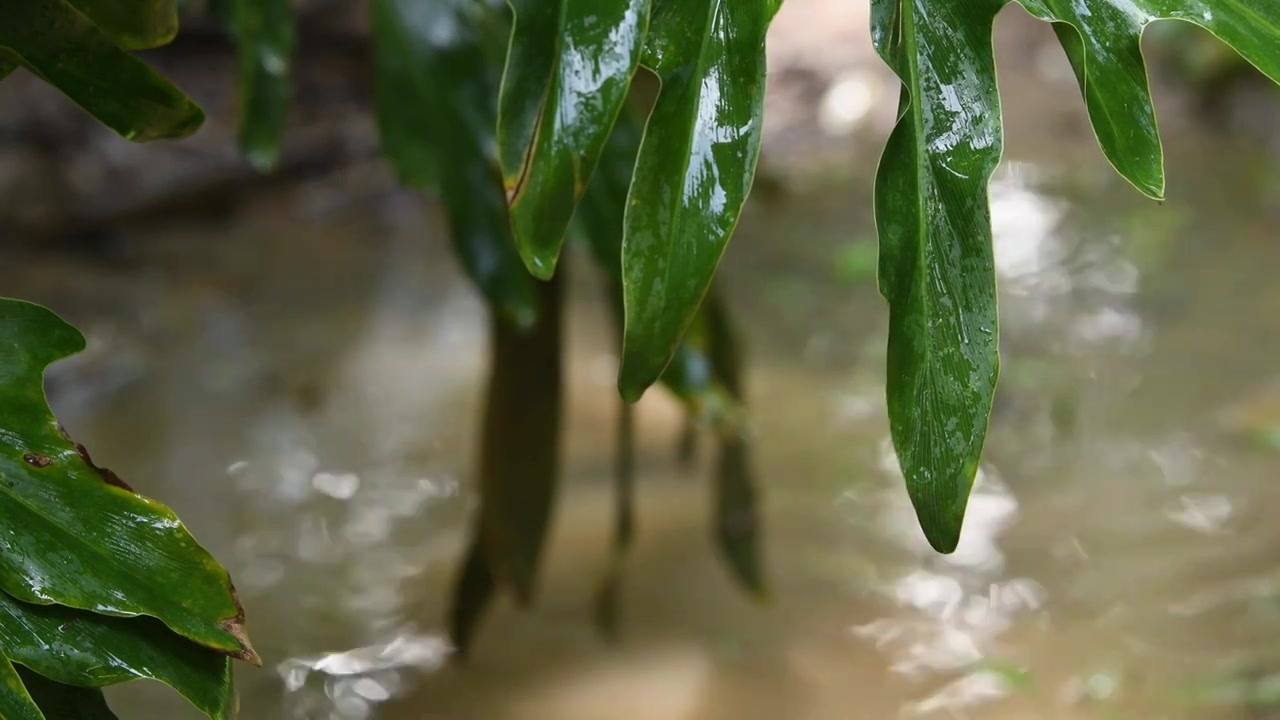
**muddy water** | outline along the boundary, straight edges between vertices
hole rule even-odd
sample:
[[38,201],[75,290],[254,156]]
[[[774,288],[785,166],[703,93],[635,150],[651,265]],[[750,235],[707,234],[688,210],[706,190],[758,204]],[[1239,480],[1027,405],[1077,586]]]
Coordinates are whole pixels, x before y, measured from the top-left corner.
[[[395,192],[343,203],[343,177],[263,199],[221,223],[174,224],[127,233],[109,259],[38,253],[6,258],[4,292],[48,303],[86,331],[91,349],[52,372],[51,401],[69,430],[135,486],[171,504],[236,576],[265,668],[241,672],[242,717],[428,720],[831,720],[839,718],[1270,718],[1280,682],[1280,539],[1275,428],[1280,427],[1280,310],[1277,165],[1245,142],[1176,126],[1169,134],[1170,202],[1145,202],[1110,173],[1073,111],[1054,109],[1073,93],[1057,65],[1005,82],[1011,146],[991,191],[1001,285],[1004,372],[986,458],[959,552],[947,559],[931,554],[914,524],[887,439],[882,393],[886,313],[867,270],[869,168],[886,109],[861,120],[848,103],[831,111],[856,127],[820,154],[836,160],[819,169],[787,166],[782,192],[756,198],[722,269],[750,354],[771,593],[763,606],[737,593],[708,545],[705,470],[675,461],[680,413],[655,392],[640,408],[640,540],[627,569],[622,643],[603,643],[589,625],[592,588],[606,565],[615,360],[597,284],[584,264],[574,273],[565,486],[536,611],[497,608],[466,667],[448,666],[440,619],[463,539],[484,360],[483,309],[453,265],[431,205]],[[113,694],[127,718],[188,718],[175,697],[142,684]],[[849,97],[876,97],[888,79],[871,72],[846,78]]]

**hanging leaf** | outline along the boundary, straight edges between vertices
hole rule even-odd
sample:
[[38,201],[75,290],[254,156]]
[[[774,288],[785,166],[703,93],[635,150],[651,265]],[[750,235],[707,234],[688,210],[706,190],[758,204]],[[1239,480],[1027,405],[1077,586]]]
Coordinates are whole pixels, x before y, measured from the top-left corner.
[[0,654],[0,718],[7,720],[46,720],[25,686],[15,667],[4,654]]
[[98,120],[129,140],[142,141],[186,136],[195,131],[204,120],[203,111],[179,90],[145,64],[124,50],[88,18],[65,0],[23,0],[6,7],[0,30],[0,47],[19,59],[22,65],[54,86]]
[[154,48],[168,44],[176,37],[178,30],[178,10],[176,0],[71,0],[72,4],[102,30],[108,34],[124,49],[135,50]]
[[759,153],[765,73],[764,35],[778,3],[765,0],[656,0],[643,62],[657,72],[663,83],[646,128],[628,198],[622,255],[626,317],[626,326],[619,382],[623,396],[632,401],[661,376],[707,289],[749,191]]
[[561,289],[563,272],[547,282],[538,282],[537,322],[530,328],[521,328],[501,314],[494,314],[491,325],[491,367],[482,429],[479,476],[480,506],[475,538],[455,592],[452,620],[454,639],[464,648],[495,588],[510,590],[521,605],[530,606],[535,594],[538,568],[549,525],[559,472],[561,396]]
[[505,196],[494,150],[495,103],[498,82],[486,44],[486,9],[471,0],[374,0],[372,7],[378,115],[383,150],[403,181],[422,190],[436,182],[449,220],[454,246],[467,272],[493,306],[522,328],[534,321],[534,282],[527,274],[511,238]]
[[[887,400],[893,439],[913,503],[929,542],[941,552],[954,551],[960,535],[964,511],[979,462],[998,371],[996,305],[986,184],[1000,157],[1002,138],[991,38],[993,20],[1005,0],[873,0],[873,37],[877,50],[904,83],[898,123],[886,147],[877,178],[875,207],[880,240],[880,287],[890,305]],[[1280,79],[1280,60],[1272,50],[1280,40],[1280,7],[1269,0],[1234,0],[1217,4],[1199,0],[1021,0],[1033,15],[1060,22],[1057,32],[1080,80],[1096,133],[1108,158],[1136,187],[1156,198],[1164,191],[1162,157],[1138,39],[1145,25],[1159,17],[1183,19],[1209,28],[1274,79]]]
[[[55,605],[34,605],[20,602],[0,592],[0,646],[11,660],[56,683],[80,687],[97,688],[140,679],[153,679],[170,686],[212,720],[225,720],[234,716],[235,700],[230,659],[224,655],[181,638],[151,618],[114,618]],[[37,689],[29,686],[42,707],[46,707]]]
[[30,671],[18,667],[18,672],[27,690],[42,712],[46,720],[118,720],[117,716],[111,711],[100,689],[77,687],[54,682]]
[[293,12],[289,0],[231,0],[227,9],[230,22],[230,31],[238,46],[240,107],[239,112],[239,140],[247,160],[258,172],[268,172],[276,165],[290,101],[289,72],[294,45]]
[[1021,4],[1034,16],[1057,23],[1053,26],[1079,80],[1096,136],[1108,160],[1134,186],[1148,196],[1162,200],[1165,187],[1162,150],[1140,42],[1145,26],[1161,18],[1184,20],[1209,30],[1276,82],[1280,82],[1280,4],[1270,0],[1104,0],[1089,3],[1067,0],[1021,0]]
[[500,96],[497,136],[514,237],[529,272],[544,280],[554,273],[564,235],[594,170],[609,132],[627,97],[630,82],[638,64],[649,17],[649,0],[509,0],[514,20]]
[[26,302],[0,299],[0,518],[0,588],[24,602],[63,605],[116,616],[147,615],[158,618],[176,632],[199,643],[252,662],[258,662],[243,628],[243,613],[225,570],[199,545],[167,507],[131,492],[115,475],[94,465],[84,448],[66,437],[49,409],[42,390],[42,376],[46,365],[84,349],[84,337],[49,310]]
[[620,633],[620,609],[624,566],[634,541],[635,529],[635,443],[634,406],[622,400],[619,404],[619,414],[617,427],[614,472],[614,536],[609,564],[597,590],[594,605],[594,616],[597,627],[606,637],[617,638]]

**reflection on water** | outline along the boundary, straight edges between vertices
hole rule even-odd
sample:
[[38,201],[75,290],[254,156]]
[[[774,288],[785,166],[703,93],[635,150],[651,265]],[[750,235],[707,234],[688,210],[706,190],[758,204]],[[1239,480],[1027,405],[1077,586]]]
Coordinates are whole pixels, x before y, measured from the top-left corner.
[[[1090,142],[1056,158],[1014,145],[991,190],[1002,321],[1003,374],[986,454],[957,553],[935,556],[916,525],[886,433],[882,392],[886,313],[870,278],[837,277],[830,266],[845,242],[870,232],[864,176],[749,209],[724,265],[726,284],[750,342],[752,404],[756,408],[772,603],[756,606],[737,593],[710,549],[705,474],[674,460],[680,422],[672,402],[648,397],[639,409],[640,539],[627,567],[624,643],[610,647],[590,630],[591,593],[608,560],[610,455],[615,407],[613,333],[590,272],[575,272],[565,485],[536,612],[498,606],[467,666],[452,666],[440,623],[470,507],[476,413],[484,364],[483,309],[453,267],[432,208],[400,196],[317,215],[287,192],[242,211],[231,226],[157,227],[130,236],[125,267],[46,252],[4,278],[5,292],[47,302],[87,331],[89,351],[55,369],[49,384],[55,410],[102,462],[173,506],[235,574],[265,668],[240,672],[245,719],[692,720],[883,718],[1277,718],[1280,570],[1276,570],[1280,405],[1275,358],[1280,354],[1274,202],[1236,148],[1217,139],[1177,137],[1170,207],[1147,203],[1113,177]],[[128,718],[190,718],[171,695],[140,685],[113,695]],[[864,79],[848,79],[828,98],[830,123],[853,123],[866,112]]]

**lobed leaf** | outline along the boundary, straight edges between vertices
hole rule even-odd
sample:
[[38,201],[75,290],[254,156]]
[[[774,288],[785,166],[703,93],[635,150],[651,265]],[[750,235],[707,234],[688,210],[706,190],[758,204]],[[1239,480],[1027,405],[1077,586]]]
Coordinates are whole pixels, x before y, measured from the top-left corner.
[[[230,659],[225,655],[183,639],[152,618],[115,618],[55,605],[36,605],[20,602],[0,592],[0,644],[8,658],[53,683],[84,688],[98,688],[139,679],[152,679],[170,686],[212,720],[226,720],[235,716],[235,697]],[[48,708],[38,687],[27,685],[43,709]]]
[[374,0],[372,4],[378,121],[383,151],[404,182],[420,189],[436,183],[448,217],[455,249],[469,275],[493,306],[522,328],[535,321],[535,290],[512,241],[505,197],[493,147],[498,83],[485,42],[485,9],[470,0]]
[[593,173],[609,132],[627,97],[631,79],[638,65],[649,18],[650,0],[509,0],[514,18],[500,96],[497,132],[500,159],[515,241],[529,272],[544,280],[554,273],[564,235]]
[[0,298],[0,518],[0,588],[23,602],[62,605],[115,616],[148,615],[159,619],[177,633],[196,642],[252,662],[258,662],[243,628],[243,613],[226,572],[195,540],[168,507],[133,493],[115,475],[94,465],[85,450],[65,436],[45,401],[41,375],[49,364],[84,349],[84,337],[49,310],[26,302]]
[[660,76],[662,86],[645,130],[628,198],[622,255],[626,321],[619,384],[623,397],[634,402],[663,372],[704,296],[748,194],[759,154],[765,72],[764,35],[778,3],[772,0],[655,0],[643,62]]
[[289,0],[231,0],[228,9],[230,30],[238,45],[240,106],[239,111],[239,138],[242,149],[250,164],[260,172],[269,172],[277,163],[291,96],[289,73],[294,45],[293,11]]
[[65,0],[24,0],[5,8],[5,23],[0,24],[0,48],[19,60],[22,65],[54,86],[98,120],[129,140],[138,141],[182,137],[193,133],[204,120],[203,112],[184,94],[148,66],[124,50],[88,17]]
[[[991,37],[993,20],[1007,0],[873,0],[873,40],[879,53],[904,83],[898,123],[889,140],[877,175],[875,205],[880,242],[880,287],[890,306],[887,396],[891,431],[911,498],[929,542],[942,553],[954,550],[960,537],[964,512],[981,455],[998,372],[996,297],[986,186],[1001,154],[1002,134]],[[1143,28],[1157,18],[1179,19],[1206,27],[1273,79],[1280,81],[1280,5],[1266,0],[1019,0],[1033,15],[1056,23],[1056,32],[1076,72],[1101,148],[1118,171],[1144,193],[1159,198],[1164,191],[1163,159],[1140,46]]]

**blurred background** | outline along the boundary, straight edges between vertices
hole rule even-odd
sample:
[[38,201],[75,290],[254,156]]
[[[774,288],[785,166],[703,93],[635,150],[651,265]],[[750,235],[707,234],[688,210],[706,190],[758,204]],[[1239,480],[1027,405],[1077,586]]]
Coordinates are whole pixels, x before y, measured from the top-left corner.
[[[609,560],[616,350],[599,278],[573,255],[565,477],[537,609],[496,608],[466,665],[449,663],[442,618],[466,536],[487,352],[485,309],[454,261],[435,199],[399,188],[377,150],[364,2],[302,1],[293,108],[280,170],[258,176],[235,147],[235,52],[219,26],[193,7],[175,44],[144,55],[203,105],[211,119],[193,139],[135,146],[115,137],[23,72],[0,85],[0,292],[46,304],[86,332],[89,350],[52,368],[50,401],[69,431],[136,488],[171,505],[235,577],[264,668],[239,668],[245,720],[834,720],[847,718],[1280,719],[1280,305],[1280,92],[1205,33],[1179,24],[1156,25],[1145,41],[1167,151],[1168,203],[1148,202],[1112,171],[1094,143],[1072,73],[1049,28],[1010,6],[995,33],[1008,147],[990,190],[1001,295],[1003,372],[985,459],[958,553],[937,557],[918,532],[888,440],[882,389],[887,310],[876,290],[871,178],[895,114],[899,86],[870,49],[866,1],[787,0],[770,34],[765,146],[757,185],[720,272],[745,344],[762,494],[769,602],[757,605],[737,590],[711,549],[705,468],[677,461],[683,413],[673,400],[650,392],[638,410],[639,538],[627,568],[622,641],[604,642],[590,625],[592,593]],[[124,718],[192,718],[178,698],[158,686],[134,685],[110,695]]]

